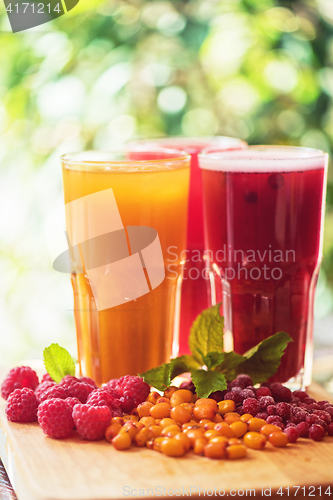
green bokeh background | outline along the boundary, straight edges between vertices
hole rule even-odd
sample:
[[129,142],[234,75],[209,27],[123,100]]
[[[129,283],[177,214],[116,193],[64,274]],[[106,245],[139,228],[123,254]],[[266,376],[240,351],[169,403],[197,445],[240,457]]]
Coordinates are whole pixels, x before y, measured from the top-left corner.
[[[70,13],[45,25],[17,34],[11,32],[3,3],[0,10],[0,211],[0,313],[1,363],[11,364],[27,358],[40,358],[44,346],[56,341],[76,353],[71,290],[69,277],[53,271],[49,260],[44,229],[45,219],[62,199],[59,156],[65,152],[90,148],[109,149],[136,138],[171,135],[235,135],[253,144],[288,144],[319,148],[331,153],[333,139],[333,0],[280,1],[276,0],[201,0],[145,1],[81,0]],[[320,319],[333,313],[333,172],[329,176],[325,230],[324,257],[316,301],[316,317]]]

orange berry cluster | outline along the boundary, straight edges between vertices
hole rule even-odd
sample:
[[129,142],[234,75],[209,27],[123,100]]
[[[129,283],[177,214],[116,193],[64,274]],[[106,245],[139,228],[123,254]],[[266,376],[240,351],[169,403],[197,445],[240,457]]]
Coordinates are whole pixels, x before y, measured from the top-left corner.
[[132,444],[139,447],[146,447],[172,457],[179,457],[185,455],[191,448],[195,454],[214,459],[238,459],[246,456],[248,448],[260,450],[264,448],[267,442],[276,447],[285,447],[289,442],[288,437],[278,426],[267,424],[265,420],[253,417],[250,413],[241,416],[235,412],[236,408],[234,401],[230,400],[225,400],[218,403],[213,399],[207,398],[199,398],[190,391],[171,386],[165,390],[163,397],[157,392],[150,392],[145,402],[140,403],[129,415],[112,418],[111,425],[106,429],[105,437],[118,450],[127,450]]

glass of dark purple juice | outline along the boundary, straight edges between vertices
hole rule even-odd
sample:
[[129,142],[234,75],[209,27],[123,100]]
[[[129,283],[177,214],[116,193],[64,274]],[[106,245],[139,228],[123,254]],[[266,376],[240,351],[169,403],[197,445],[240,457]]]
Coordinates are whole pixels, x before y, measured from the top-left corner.
[[278,372],[271,380],[287,383],[294,387],[306,387],[311,383],[312,360],[313,308],[314,296],[322,255],[323,226],[328,155],[316,149],[278,146],[252,146],[247,149],[232,152],[207,149],[198,157],[202,174],[206,255],[209,259],[212,304],[222,301],[222,312],[227,320],[226,337],[227,343],[226,350],[233,349],[242,354],[264,339],[280,331],[288,333],[294,339],[286,348]]

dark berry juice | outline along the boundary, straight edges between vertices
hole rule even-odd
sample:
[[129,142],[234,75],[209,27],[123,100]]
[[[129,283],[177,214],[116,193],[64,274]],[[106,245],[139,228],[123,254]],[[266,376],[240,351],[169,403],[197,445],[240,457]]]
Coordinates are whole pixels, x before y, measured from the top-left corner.
[[203,309],[209,307],[209,297],[208,282],[206,278],[206,262],[204,258],[204,237],[203,216],[202,187],[200,169],[198,163],[198,154],[207,147],[217,147],[221,150],[232,150],[245,148],[247,144],[239,139],[226,137],[203,137],[199,138],[177,137],[169,137],[167,138],[130,143],[129,146],[154,146],[185,151],[191,155],[190,180],[187,238],[187,249],[171,247],[165,256],[169,261],[170,271],[173,272],[173,262],[177,262],[180,255],[183,265],[183,276],[181,286],[181,305],[179,321],[179,331],[177,332],[178,325],[176,325],[173,352],[174,356],[190,353],[188,343],[189,332],[193,322]]
[[[287,347],[278,372],[271,380],[285,382],[295,379],[308,385],[311,375],[312,341],[314,293],[322,254],[322,231],[327,157],[322,152],[304,148],[260,148],[256,147],[233,155],[226,153],[208,155],[201,160],[204,196],[204,214],[206,247],[209,251],[210,264],[221,276],[222,281],[230,290],[233,342],[235,351],[242,354],[261,341],[279,331],[287,332],[293,340]],[[303,375],[305,358],[307,362],[307,373]]]

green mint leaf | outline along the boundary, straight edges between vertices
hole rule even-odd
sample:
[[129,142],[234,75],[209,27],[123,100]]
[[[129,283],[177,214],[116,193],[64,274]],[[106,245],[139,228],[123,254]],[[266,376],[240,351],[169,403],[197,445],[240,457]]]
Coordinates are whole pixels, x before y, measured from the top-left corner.
[[194,357],[201,365],[204,364],[203,357],[212,351],[223,352],[223,331],[224,321],[219,312],[221,304],[218,304],[205,310],[197,317],[192,326],[189,338],[189,347]]
[[199,369],[201,365],[193,356],[189,355],[184,355],[179,357],[172,359],[170,363],[170,378],[171,380],[180,375],[186,372],[191,372],[192,370]]
[[171,363],[166,363],[142,373],[138,375],[143,378],[144,381],[158,390],[163,391],[165,390],[165,388],[171,385],[170,373],[171,367]]
[[231,380],[241,373],[245,373],[252,377],[253,384],[264,382],[276,373],[279,367],[283,353],[289,342],[293,341],[291,337],[285,332],[279,332],[262,341],[244,354],[245,360],[234,369],[227,374],[227,379]]
[[[233,351],[229,352],[225,352],[224,355],[222,362],[217,366],[215,367],[215,371],[217,371],[223,373],[227,373],[235,368],[246,360],[247,359],[243,356]],[[229,380],[229,378],[227,375],[227,379]]]
[[197,395],[201,398],[205,398],[209,396],[213,392],[226,389],[227,385],[225,376],[221,373],[213,371],[197,370],[191,370],[191,376],[192,380],[196,388]]
[[[218,352],[216,351],[211,351],[213,352],[209,352],[206,356],[203,356],[203,360],[205,365],[207,366],[208,370],[212,370],[223,363],[225,355],[225,353]],[[222,370],[218,370],[216,371],[220,371]]]
[[75,364],[73,359],[67,350],[55,343],[53,343],[48,347],[44,349],[43,354],[43,359],[45,367],[48,373],[55,382],[58,384],[65,375],[75,375]]

